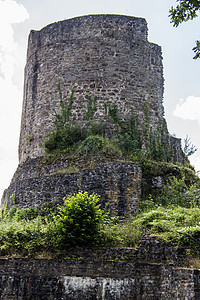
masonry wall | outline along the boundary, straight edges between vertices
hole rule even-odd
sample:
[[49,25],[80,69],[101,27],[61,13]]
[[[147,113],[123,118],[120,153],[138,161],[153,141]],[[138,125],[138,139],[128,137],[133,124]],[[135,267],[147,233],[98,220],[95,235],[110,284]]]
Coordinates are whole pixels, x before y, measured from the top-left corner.
[[91,15],[71,19],[51,24],[39,31],[31,31],[29,37],[26,68],[25,67],[24,93],[19,150],[19,157],[20,163],[24,162],[28,157],[32,158],[42,155],[44,150],[41,146],[44,138],[52,126],[52,107],[58,109],[59,100],[58,81],[60,81],[62,91],[64,96],[69,96],[73,85],[76,87],[75,100],[72,111],[74,121],[82,121],[81,108],[78,99],[84,108],[86,104],[85,92],[98,95],[98,109],[94,119],[102,118],[104,114],[104,102],[113,102],[118,105],[119,110],[124,117],[133,110],[142,122],[144,118],[144,104],[148,107],[150,114],[150,125],[155,129],[159,122],[159,118],[163,119],[163,108],[162,104],[163,92],[163,71],[161,51],[160,46],[147,42],[147,24],[145,19],[118,15]]
[[109,300],[113,299],[120,300],[138,300],[142,299],[149,300],[153,300],[168,299],[172,300],[183,299],[188,299],[192,300],[199,299],[199,287],[200,271],[191,269],[176,269],[169,265],[112,261],[100,261],[74,260],[20,259],[15,258],[13,259],[0,259],[0,298],[14,300],[14,299],[23,300],[29,299],[40,300],[55,300],[68,299],[77,300],[81,299],[94,300]]
[[[54,116],[52,108],[59,111],[59,99],[58,82],[60,82],[64,97],[69,97],[73,84],[76,89],[72,112],[72,122],[83,122],[82,108],[86,108],[87,102],[85,96],[86,92],[97,95],[97,110],[95,114],[95,120],[102,120],[105,115],[105,103],[113,102],[117,105],[122,117],[126,118],[132,110],[138,116],[140,123],[144,123],[144,106],[149,109],[149,126],[155,130],[163,119],[163,71],[161,50],[160,46],[147,42],[147,24],[145,19],[118,15],[91,15],[71,19],[51,24],[39,31],[30,31],[24,81],[24,98],[23,102],[19,148],[19,166],[11,184],[3,195],[2,204],[7,201],[10,208],[14,198],[19,207],[29,207],[38,206],[45,202],[51,201],[61,203],[64,196],[76,193],[81,190],[101,195],[102,208],[108,202],[113,214],[129,217],[133,215],[139,204],[141,197],[141,167],[136,164],[123,164],[119,162],[115,162],[108,164],[90,165],[81,170],[74,159],[71,165],[75,170],[70,170],[68,160],[63,162],[57,161],[47,165],[39,161],[44,153],[43,143],[44,139],[52,128]],[[179,139],[171,138],[171,142],[174,161],[184,164],[186,159],[182,151]],[[168,139],[167,128],[164,136]]]
[[[64,196],[82,191],[99,194],[102,207],[108,202],[113,214],[128,217],[133,216],[139,204],[141,196],[141,166],[135,163],[121,162],[100,163],[81,168],[79,162],[73,161],[74,171],[69,168],[69,161],[57,161],[50,164],[42,162],[39,157],[43,154],[42,142],[44,138],[52,127],[52,107],[58,109],[59,98],[57,86],[59,80],[65,96],[69,96],[73,83],[76,87],[75,100],[73,107],[73,122],[82,121],[81,106],[77,100],[81,100],[83,108],[86,104],[85,92],[96,93],[98,97],[98,109],[94,118],[101,119],[104,115],[104,102],[115,102],[124,118],[133,110],[142,122],[144,118],[144,104],[148,107],[150,115],[150,126],[155,129],[163,117],[162,97],[163,93],[163,81],[161,47],[147,41],[147,25],[145,19],[115,15],[96,15],[76,18],[52,24],[39,31],[30,31],[29,42],[25,72],[24,95],[19,150],[20,164],[7,191],[4,193],[3,202],[8,201],[8,207],[12,206],[14,200],[18,207],[33,207],[49,201],[61,203]],[[85,299],[94,300],[129,299],[133,300],[182,299],[200,299],[200,270],[175,268],[165,262],[176,263],[185,259],[186,254],[184,249],[163,244],[156,240],[147,238],[142,239],[137,249],[93,249],[77,252],[73,249],[62,254],[69,259],[26,259],[20,258],[0,259],[0,299],[21,300],[33,299],[38,300]],[[183,159],[179,140],[171,139],[176,156],[175,160],[182,163]]]
[[13,198],[18,207],[28,207],[41,206],[43,203],[48,202],[63,204],[63,198],[70,194],[76,194],[81,191],[86,191],[90,194],[95,193],[100,195],[100,204],[103,209],[107,203],[113,215],[117,215],[127,217],[133,216],[138,207],[141,200],[141,166],[136,163],[111,162],[106,164],[100,163],[92,166],[91,163],[88,167],[81,169],[81,161],[72,163],[75,169],[74,173],[70,169],[68,160],[47,164],[40,164],[40,158],[36,159],[29,159],[23,166],[19,167],[8,189],[4,194],[1,204],[7,203],[9,208],[13,203]]

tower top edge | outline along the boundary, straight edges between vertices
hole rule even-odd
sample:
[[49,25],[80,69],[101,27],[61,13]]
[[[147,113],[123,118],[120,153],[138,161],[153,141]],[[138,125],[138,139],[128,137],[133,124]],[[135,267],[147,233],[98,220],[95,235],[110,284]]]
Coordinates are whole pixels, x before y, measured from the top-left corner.
[[75,17],[74,17],[51,23],[46,26],[45,26],[39,30],[31,30],[31,32],[42,32],[47,30],[50,29],[52,30],[54,27],[61,26],[71,26],[80,25],[82,22],[87,21],[93,22],[94,21],[105,21],[107,20],[112,21],[116,20],[126,22],[137,22],[147,27],[147,22],[145,18],[132,16],[116,14],[88,14],[90,15],[86,15]]

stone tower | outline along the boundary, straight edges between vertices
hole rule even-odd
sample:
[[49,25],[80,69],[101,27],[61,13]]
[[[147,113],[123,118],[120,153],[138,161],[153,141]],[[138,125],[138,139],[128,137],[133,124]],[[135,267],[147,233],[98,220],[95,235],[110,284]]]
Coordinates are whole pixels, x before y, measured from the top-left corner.
[[[148,107],[149,113],[149,125],[152,129],[156,129],[159,122],[163,120],[163,71],[161,50],[160,46],[147,41],[147,24],[145,19],[118,15],[91,15],[71,19],[51,24],[39,31],[31,31],[28,44],[27,62],[25,68],[24,93],[19,150],[19,166],[2,200],[3,204],[6,200],[10,208],[13,203],[13,198],[19,207],[33,207],[49,201],[61,203],[64,196],[82,191],[99,194],[102,206],[108,203],[112,213],[124,216],[132,216],[137,208],[141,198],[141,187],[142,169],[140,164],[132,162],[121,161],[99,162],[92,163],[89,161],[83,166],[80,161],[72,161],[68,158],[57,160],[47,164],[43,162],[42,157],[44,150],[42,145],[45,137],[52,128],[53,113],[52,106],[57,110],[59,109],[59,100],[58,81],[60,83],[63,94],[69,96],[74,85],[75,87],[75,99],[72,109],[73,122],[82,122],[81,106],[86,106],[85,92],[97,95],[97,109],[95,119],[101,119],[104,115],[104,102],[111,102],[117,105],[122,117],[125,118],[132,111],[136,113],[140,121],[144,121],[144,106]],[[184,156],[182,152],[179,139],[171,138],[171,144],[174,155],[174,161],[184,163]]]
[[[153,128],[158,124],[159,118],[163,119],[163,108],[162,104],[163,94],[163,71],[161,51],[160,46],[147,42],[147,24],[145,19],[118,15],[91,15],[63,21],[49,25],[40,31],[31,31],[28,44],[27,63],[25,69],[24,96],[19,151],[19,160],[21,164],[29,157],[37,157],[43,154],[42,144],[45,136],[52,126],[52,115],[51,104],[56,108],[59,102],[58,81],[60,81],[61,87],[65,95],[69,94],[74,83],[76,89],[75,98],[83,97],[86,92],[98,95],[98,110],[95,116],[101,117],[104,106],[104,101],[110,101],[116,103],[121,113],[126,115],[132,109],[143,119],[144,104],[148,105],[150,113],[150,124]],[[75,120],[80,119],[80,107],[74,104],[73,115]],[[82,101],[84,106],[84,97]]]

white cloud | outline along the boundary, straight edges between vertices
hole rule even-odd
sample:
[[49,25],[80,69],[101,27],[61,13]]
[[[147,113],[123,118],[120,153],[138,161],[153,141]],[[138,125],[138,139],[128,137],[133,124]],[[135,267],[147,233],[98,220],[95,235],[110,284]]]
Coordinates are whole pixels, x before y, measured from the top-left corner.
[[17,164],[17,141],[19,138],[19,128],[17,128],[17,123],[19,125],[22,98],[22,92],[13,82],[13,76],[15,71],[19,66],[19,61],[20,49],[18,44],[14,38],[14,33],[13,24],[24,22],[29,16],[27,10],[20,4],[13,0],[0,0],[0,168],[1,172],[0,177],[0,197],[1,199],[2,190],[8,186],[11,177]]
[[18,4],[15,0],[1,0],[0,3],[0,18],[2,23],[3,21],[4,25],[6,22],[11,24],[16,23],[20,23],[26,20],[29,16],[29,15],[27,11],[22,4]]
[[191,136],[192,144],[194,140],[195,141],[195,145],[198,149],[199,150],[192,155],[193,156],[188,156],[191,163],[195,168],[196,171],[200,172],[200,153],[199,148],[200,150],[199,135],[199,129],[197,125],[190,127],[190,122],[186,121],[189,120],[193,120],[198,122],[198,123],[200,127],[200,97],[190,96],[189,96],[184,100],[185,99],[180,99],[178,104],[176,106],[174,113],[174,115],[183,119],[184,119],[185,126],[182,128],[184,132],[184,135],[186,135],[186,129],[189,136],[190,138]]
[[13,153],[13,145],[10,144],[16,141],[16,121],[19,122],[21,108],[22,90],[20,90],[14,85],[13,80],[13,76],[16,68],[18,68],[18,59],[20,50],[18,44],[14,39],[14,35],[13,24],[20,23],[26,20],[29,16],[27,10],[20,4],[13,0],[0,0],[0,129],[1,127],[0,134],[1,149],[5,149],[6,156],[0,157],[0,160],[9,158],[11,153]]
[[14,40],[14,31],[12,25],[18,23],[22,22],[29,18],[29,15],[27,11],[21,4],[17,4],[17,2],[13,0],[0,0],[0,75],[6,80],[11,81],[13,76],[14,70],[17,64],[16,54],[17,50],[17,44]]
[[176,106],[174,113],[175,116],[182,118],[186,120],[197,120],[199,123],[200,125],[200,97],[190,96],[189,97],[188,96],[184,102],[184,99],[180,99],[179,103]]

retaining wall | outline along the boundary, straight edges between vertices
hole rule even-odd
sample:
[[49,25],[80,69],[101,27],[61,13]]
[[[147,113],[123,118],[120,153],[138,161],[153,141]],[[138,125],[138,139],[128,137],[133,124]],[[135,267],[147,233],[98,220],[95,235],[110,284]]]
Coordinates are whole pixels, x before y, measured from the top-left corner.
[[172,300],[183,299],[191,299],[189,300],[199,299],[200,293],[199,287],[200,275],[200,271],[192,269],[174,268],[170,265],[141,263],[136,263],[121,261],[97,261],[75,260],[21,259],[0,259],[0,299],[21,300],[29,299],[40,300],[82,299],[93,300],[109,300],[113,299],[120,300],[137,299],[153,300],[168,299]]
[[72,165],[77,169],[74,173],[70,170],[68,160],[53,163],[48,165],[40,165],[40,158],[35,159],[30,159],[20,167],[18,169],[9,187],[4,194],[2,200],[2,204],[7,203],[9,208],[13,203],[13,197],[15,204],[19,207],[28,207],[41,206],[43,203],[48,202],[63,204],[63,197],[70,195],[76,194],[81,191],[85,191],[90,194],[95,193],[100,195],[100,204],[103,209],[107,203],[110,209],[112,214],[127,217],[132,217],[139,206],[141,198],[141,167],[138,163],[124,162],[111,162],[106,164],[100,163],[88,168],[81,169],[81,162]]

